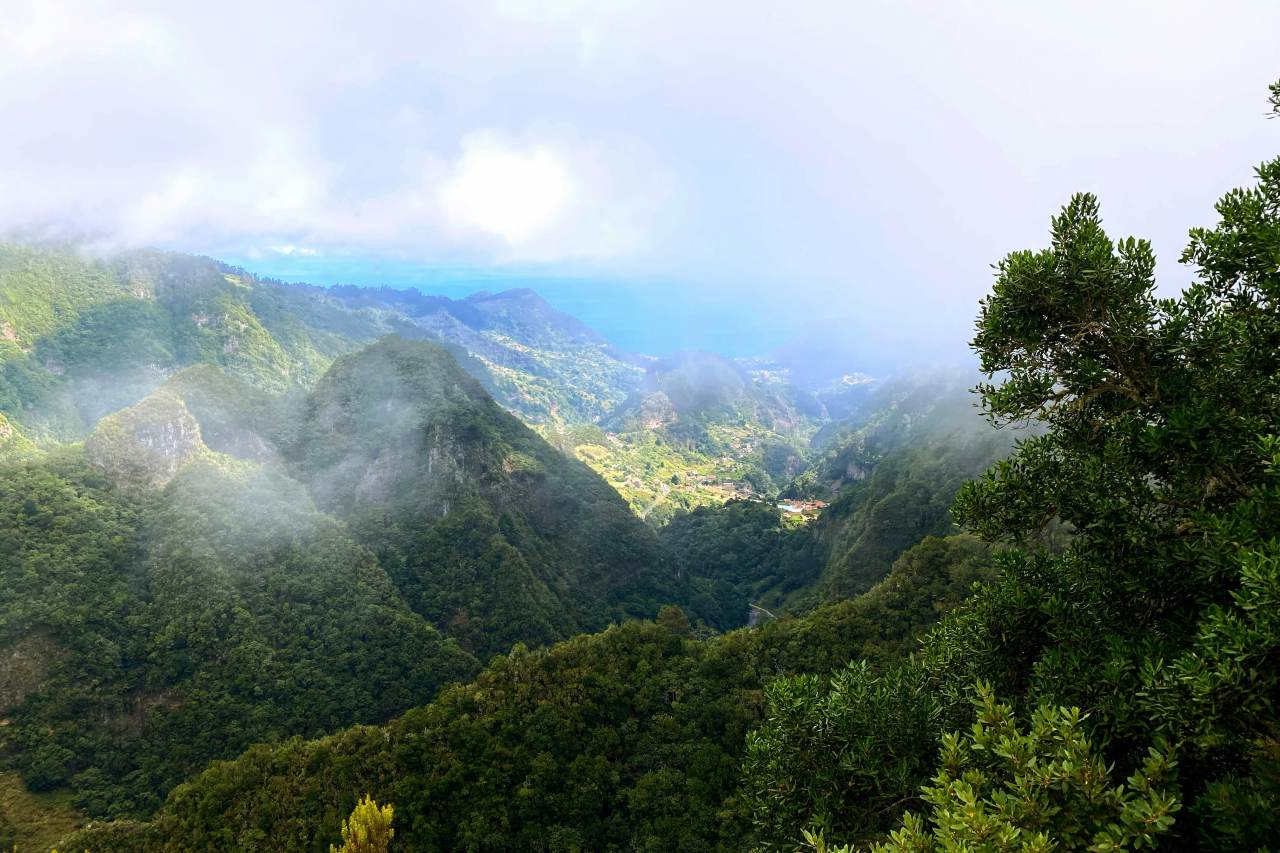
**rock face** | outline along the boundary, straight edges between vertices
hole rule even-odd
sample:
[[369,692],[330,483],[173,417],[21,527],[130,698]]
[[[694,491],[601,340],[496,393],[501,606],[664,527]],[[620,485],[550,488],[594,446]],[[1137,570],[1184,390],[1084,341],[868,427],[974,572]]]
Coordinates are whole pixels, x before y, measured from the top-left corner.
[[635,419],[641,427],[647,430],[652,430],[675,422],[678,418],[678,412],[668,396],[664,393],[659,391],[644,398],[637,408]]
[[484,481],[490,456],[500,453],[500,432],[512,427],[476,380],[464,373],[445,350],[435,345],[391,338],[337,362],[309,397],[292,454],[299,470],[321,506],[342,515],[357,508],[408,500],[431,516],[439,515],[455,489],[467,480]]
[[89,460],[117,482],[161,488],[169,482],[183,465],[208,451],[202,439],[199,425],[181,399],[171,392],[162,390],[153,394],[137,404],[103,419],[85,442],[85,450]]
[[275,401],[268,395],[210,365],[197,365],[182,370],[167,381],[164,387],[181,399],[198,423],[202,440],[210,450],[252,462],[278,462],[278,454],[270,435],[273,421],[281,416]]
[[39,692],[47,686],[51,669],[65,657],[65,650],[44,633],[33,633],[22,637],[10,644],[0,648],[0,714],[18,705],[29,694]]

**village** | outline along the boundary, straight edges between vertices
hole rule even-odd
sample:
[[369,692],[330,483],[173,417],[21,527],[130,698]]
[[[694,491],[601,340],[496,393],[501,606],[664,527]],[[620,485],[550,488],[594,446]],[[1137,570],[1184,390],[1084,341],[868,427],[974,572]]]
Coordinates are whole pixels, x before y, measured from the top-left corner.
[[[715,476],[702,473],[691,469],[685,473],[684,482],[688,484],[694,484],[722,494],[725,500],[748,500],[760,502],[766,502],[757,494],[749,483],[741,481],[720,481]],[[800,516],[810,519],[815,517],[828,506],[827,502],[820,500],[805,500],[794,499],[777,501],[772,504],[787,515]]]
[[807,517],[815,517],[828,506],[827,502],[819,500],[790,500],[788,501],[780,501],[775,504],[777,508],[788,514],[799,515]]

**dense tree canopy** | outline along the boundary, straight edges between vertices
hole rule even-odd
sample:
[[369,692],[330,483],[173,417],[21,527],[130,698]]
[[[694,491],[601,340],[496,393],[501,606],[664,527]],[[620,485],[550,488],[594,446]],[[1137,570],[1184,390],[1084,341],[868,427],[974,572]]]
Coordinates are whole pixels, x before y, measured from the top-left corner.
[[991,566],[979,542],[932,540],[903,556],[888,579],[866,595],[795,618],[784,618],[708,640],[694,639],[679,612],[664,611],[657,624],[632,622],[535,652],[521,648],[494,660],[473,683],[448,689],[433,703],[380,728],[356,728],[322,740],[253,748],[234,762],[218,763],[173,793],[152,826],[136,827],[135,836],[166,839],[164,850],[326,850],[362,791],[396,804],[397,842],[413,850],[570,849],[737,850],[750,829],[748,800],[741,785],[740,766],[745,735],[763,719],[765,685],[781,673],[827,673],[861,654],[875,669],[899,661],[941,612],[963,600],[975,578],[991,578]]
[[477,664],[408,610],[370,554],[351,540],[334,520],[317,513],[299,483],[227,461],[186,469],[160,493],[117,487],[71,451],[53,461],[8,467],[0,479],[1,571],[5,589],[0,647],[16,663],[0,673],[0,699],[10,723],[0,731],[0,743],[35,791],[70,785],[82,807],[95,816],[147,816],[167,789],[215,757],[227,757],[258,741],[296,734],[318,734],[353,722],[382,720],[430,698],[442,684],[471,675]]

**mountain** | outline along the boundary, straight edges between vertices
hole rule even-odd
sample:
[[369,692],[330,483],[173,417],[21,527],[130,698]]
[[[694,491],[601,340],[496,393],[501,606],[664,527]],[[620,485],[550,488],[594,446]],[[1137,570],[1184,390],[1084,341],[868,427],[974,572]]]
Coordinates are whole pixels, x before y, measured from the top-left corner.
[[[199,259],[139,254],[97,262],[42,250],[12,254],[2,322],[0,516],[0,844],[127,853],[235,851],[412,850],[670,850],[1271,849],[1280,832],[1280,267],[1280,158],[1218,202],[1216,226],[1191,229],[1183,260],[1197,268],[1193,283],[1176,297],[1157,289],[1150,243],[1107,236],[1096,197],[1079,193],[1052,220],[1045,248],[1008,253],[977,313],[978,418],[957,375],[864,381],[848,371],[815,374],[846,389],[809,414],[805,381],[783,369],[693,354],[655,362],[618,412],[601,423],[541,422],[548,436],[590,439],[645,467],[642,487],[728,442],[752,489],[781,485],[752,453],[771,435],[790,441],[807,467],[783,489],[801,508],[749,498],[677,513],[657,532],[592,470],[556,450],[488,393],[486,358],[414,321],[428,315],[494,343],[510,333],[599,345],[522,293],[449,302],[405,296],[423,310],[347,304],[328,293],[258,282]],[[670,489],[668,505],[699,497]]]
[[337,357],[390,334],[438,341],[504,405],[531,423],[580,423],[597,419],[624,398],[643,370],[573,318],[558,312],[530,291],[520,290],[456,300],[391,289],[321,288],[270,281],[206,258],[148,250],[97,256],[71,246],[0,243],[0,409],[33,440],[45,443],[83,438],[100,417],[137,402],[181,368],[207,363],[268,393],[310,387]]
[[[924,537],[958,534],[949,509],[962,485],[1010,453],[1014,440],[1036,434],[1034,430],[995,430],[973,409],[968,387],[974,380],[965,373],[949,371],[891,378],[874,383],[859,417],[825,426],[814,435],[807,468],[787,485],[777,506],[757,500],[739,499],[675,514],[658,533],[686,571],[700,578],[700,610],[715,627],[733,628],[767,613],[804,612],[816,606],[862,594],[886,576],[897,559]],[[797,502],[821,511],[801,514],[791,509]]]
[[[649,360],[621,353],[527,289],[453,299],[385,289],[319,288],[266,281],[207,259],[146,251],[100,259],[56,247],[5,247],[4,291],[34,296],[0,302],[7,332],[0,356],[0,449],[11,490],[0,504],[0,530],[13,530],[0,580],[16,593],[0,625],[0,764],[20,772],[19,789],[68,792],[78,813],[100,818],[147,818],[181,779],[256,742],[320,736],[357,723],[382,723],[431,700],[449,683],[469,679],[490,657],[653,616],[663,605],[679,604],[684,634],[705,636],[866,591],[923,535],[951,531],[945,510],[962,476],[986,457],[969,449],[946,383],[853,380],[847,419],[835,423],[818,393],[801,388],[777,365],[692,352]],[[833,504],[815,520],[788,514],[754,497],[782,492],[796,499],[822,497]],[[741,727],[759,716],[749,703],[713,725]],[[639,716],[664,726],[647,703]]]
[[439,343],[500,403],[562,450],[589,464],[627,498],[633,509],[657,525],[677,511],[745,494],[775,492],[805,466],[807,437],[826,421],[823,404],[776,372],[693,352],[654,361],[619,351],[579,321],[557,310],[527,288],[456,299],[388,288],[316,287],[270,281],[206,258],[147,250],[100,256],[69,246],[0,243],[0,411],[25,438],[42,445],[84,438],[101,417],[135,404],[181,370],[211,366],[266,395],[299,394],[312,386],[335,359],[391,334]]
[[809,468],[782,491],[785,499],[818,500],[829,502],[812,529],[823,566],[810,593],[819,601],[834,601],[863,592],[883,578],[899,555],[926,536],[958,533],[949,510],[961,486],[1010,453],[1016,440],[1034,434],[1034,429],[995,429],[975,410],[971,388],[978,379],[963,371],[945,370],[898,376],[874,383],[858,406],[855,417],[825,425],[814,437],[814,454]]
[[99,259],[65,247],[0,244],[0,318],[10,340],[0,355],[0,408],[33,439],[44,443],[82,438],[102,416],[138,402],[178,369],[195,364],[211,364],[265,391],[278,392],[315,382],[335,356],[388,331],[389,319],[368,312],[356,313],[310,291],[262,282],[207,259],[156,252],[131,252]]
[[529,423],[579,423],[597,420],[620,402],[642,374],[635,357],[619,351],[574,317],[557,310],[530,289],[514,289],[498,293],[480,292],[459,300],[387,288],[344,287],[331,288],[326,292],[352,308],[396,313],[407,318],[432,339],[459,347],[478,362],[474,372],[501,403]]
[[[701,352],[645,361],[618,351],[526,289],[453,300],[407,291],[315,288],[267,281],[203,258],[142,251],[98,259],[64,247],[2,245],[0,377],[0,582],[9,594],[0,606],[0,763],[20,773],[19,789],[67,792],[77,812],[99,818],[146,818],[181,779],[256,742],[318,736],[355,724],[384,722],[476,673],[485,659],[523,646],[542,647],[681,604],[689,632],[731,629],[748,622],[752,603],[781,610],[805,599],[832,561],[826,526],[798,524],[764,503],[741,501],[679,517],[660,534],[632,512],[636,496],[656,484],[671,487],[648,520],[743,493],[773,491],[808,463],[808,441],[827,421],[822,404],[775,373]],[[583,436],[576,453],[606,472],[635,465],[631,505],[594,470],[539,436],[530,423],[552,440]]]
[[[69,448],[45,459],[8,466],[0,479],[0,580],[6,592],[0,607],[0,657],[22,664],[0,670],[0,753],[34,791],[70,787],[80,807],[97,816],[146,815],[167,789],[212,759],[232,755],[254,742],[323,732],[358,721],[378,721],[430,698],[441,685],[472,673],[477,662],[408,609],[371,553],[355,542],[341,524],[317,510],[302,486],[279,473],[204,451],[174,466],[185,451],[161,451],[138,465],[98,467],[85,454]],[[181,405],[168,399],[105,427],[107,446],[135,427],[145,436],[164,434]]]
[[978,375],[958,369],[936,369],[911,373],[893,374],[884,379],[859,381],[850,386],[862,389],[857,401],[849,406],[844,417],[828,421],[810,439],[814,454],[811,467],[787,488],[784,495],[791,498],[833,498],[848,484],[861,480],[876,459],[897,448],[948,441],[950,437],[992,433],[975,406],[972,389],[980,379]]
[[171,375],[140,401],[98,419],[83,441],[20,455],[0,471],[0,661],[0,759],[36,791],[71,789],[78,807],[96,817],[147,816],[170,787],[211,760],[229,757],[254,742],[320,734],[358,722],[378,722],[430,699],[443,685],[474,674],[478,659],[520,643],[538,646],[633,616],[652,616],[661,604],[687,597],[688,580],[680,579],[652,532],[590,468],[562,455],[496,403],[441,345],[390,337],[334,361],[309,392],[291,388],[274,395],[215,363],[196,364]]
[[584,465],[561,454],[500,407],[440,346],[389,337],[357,354],[340,358],[303,404],[295,438],[285,451],[291,470],[308,485],[320,506],[346,520],[356,536],[373,548],[415,611],[484,655],[508,648],[512,642],[544,643],[627,616],[653,615],[658,605],[680,597],[675,570],[668,569],[655,534],[636,519],[616,493]]

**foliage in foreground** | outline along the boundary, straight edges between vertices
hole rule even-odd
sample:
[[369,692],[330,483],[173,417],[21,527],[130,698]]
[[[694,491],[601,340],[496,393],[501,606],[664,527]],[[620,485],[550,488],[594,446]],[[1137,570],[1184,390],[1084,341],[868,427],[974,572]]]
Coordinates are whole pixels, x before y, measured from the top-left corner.
[[[1153,847],[1172,826],[1180,804],[1173,784],[1176,764],[1165,752],[1153,747],[1141,767],[1123,784],[1112,784],[1109,769],[1085,736],[1083,714],[1076,708],[1037,708],[1026,733],[1019,730],[1011,707],[997,702],[989,685],[978,684],[975,701],[977,716],[969,735],[945,734],[938,758],[939,771],[920,796],[929,810],[923,814],[907,813],[887,841],[872,846],[873,853],[957,853],[970,850],[1018,850],[1027,853],[1083,849],[1094,851],[1136,850]],[[851,845],[829,846],[822,830],[804,830],[804,842],[818,853],[852,853]]]
[[[789,734],[791,718],[809,711],[780,705],[760,734],[779,755],[830,754],[832,785],[848,784],[852,801],[830,805],[821,793],[802,788],[758,800],[754,818],[761,839],[783,846],[795,845],[804,826],[815,825],[836,841],[873,841],[865,762],[844,760],[865,740],[894,743],[902,719],[929,718],[934,739],[970,724],[972,685],[980,678],[1013,703],[1020,715],[1048,714],[1038,708],[1080,707],[1080,725],[1100,760],[1139,781],[1159,770],[1161,792],[1136,793],[1143,824],[1164,831],[1163,842],[1209,850],[1258,849],[1280,837],[1280,719],[1280,387],[1280,163],[1279,158],[1259,167],[1257,187],[1231,191],[1218,203],[1219,225],[1193,231],[1183,260],[1198,267],[1198,280],[1176,300],[1154,296],[1154,258],[1145,240],[1111,241],[1101,227],[1096,198],[1077,195],[1054,221],[1049,249],[1013,253],[1000,263],[994,293],[983,302],[974,343],[986,372],[1003,380],[980,386],[984,407],[995,422],[1039,421],[1046,429],[961,492],[956,505],[957,520],[988,540],[1019,543],[1004,559],[1003,575],[938,625],[908,669],[919,669],[899,701],[924,703],[918,715],[897,715],[877,727],[861,706],[882,700],[874,692],[831,689],[804,700],[831,715],[869,722],[865,729],[834,728],[817,738]],[[1112,823],[1131,829],[1124,816],[1102,816],[1072,805],[1075,837],[1106,841]],[[948,776],[926,790],[945,825],[961,788]],[[1067,549],[1053,554],[1037,543],[1052,525],[1073,531]],[[756,788],[766,781],[776,761],[747,768]],[[924,825],[914,818],[902,839],[918,841]],[[1177,780],[1164,780],[1162,764],[1177,759]]]
[[876,853],[941,850],[954,851],[985,847],[1039,851],[1062,849],[1121,850],[1150,848],[1171,828],[1180,805],[1174,781],[1175,764],[1164,751],[1153,746],[1142,765],[1124,784],[1112,784],[1108,768],[1084,734],[1084,719],[1079,709],[1040,707],[1033,713],[1029,730],[1021,733],[1016,725],[1011,707],[997,702],[988,684],[977,686],[977,718],[969,735],[944,735],[938,762],[941,769],[921,794],[929,809],[926,815],[906,814],[902,828],[892,833],[889,842],[874,846]]

